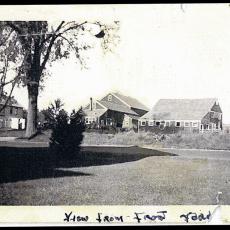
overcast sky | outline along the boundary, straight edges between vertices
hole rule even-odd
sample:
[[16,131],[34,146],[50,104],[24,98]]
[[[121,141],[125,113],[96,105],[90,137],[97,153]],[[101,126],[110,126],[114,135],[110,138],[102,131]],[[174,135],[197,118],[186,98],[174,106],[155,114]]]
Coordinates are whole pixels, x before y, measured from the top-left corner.
[[[39,109],[46,107],[56,98],[62,98],[68,111],[88,103],[90,97],[99,98],[109,91],[119,91],[124,94],[137,98],[150,108],[161,98],[203,98],[214,97],[218,98],[223,111],[223,118],[225,123],[230,123],[230,8],[228,4],[182,4],[168,5],[127,5],[65,6],[33,6],[25,8],[18,6],[14,8],[10,6],[6,11],[6,6],[0,6],[1,20],[69,20],[99,20],[109,23],[116,20],[120,21],[120,29],[119,33],[121,41],[113,52],[105,55],[97,48],[90,52],[89,69],[82,69],[71,59],[56,63],[50,70],[52,76],[45,80],[45,87],[39,98]],[[21,104],[27,107],[27,90],[22,88],[15,91],[15,96]]]

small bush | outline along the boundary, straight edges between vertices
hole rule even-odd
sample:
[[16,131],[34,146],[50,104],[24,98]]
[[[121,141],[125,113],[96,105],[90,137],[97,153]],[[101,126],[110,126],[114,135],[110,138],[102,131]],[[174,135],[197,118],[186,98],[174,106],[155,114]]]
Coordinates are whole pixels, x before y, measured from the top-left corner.
[[84,116],[83,112],[81,109],[77,112],[73,111],[69,117],[67,113],[67,112],[62,109],[58,114],[55,119],[55,122],[52,128],[52,131],[50,139],[50,146],[51,152],[56,153],[54,154],[58,156],[58,158],[67,159],[71,159],[75,158],[77,154],[80,150],[80,145],[83,139],[83,132],[85,131]]

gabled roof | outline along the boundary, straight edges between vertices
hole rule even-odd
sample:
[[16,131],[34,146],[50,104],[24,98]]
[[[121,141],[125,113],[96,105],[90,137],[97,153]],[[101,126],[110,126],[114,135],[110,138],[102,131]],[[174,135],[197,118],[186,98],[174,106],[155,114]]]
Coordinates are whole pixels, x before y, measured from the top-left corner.
[[117,111],[129,114],[136,115],[138,116],[138,114],[129,108],[129,107],[118,104],[112,102],[106,101],[100,101],[100,103],[108,109],[110,110]]
[[[101,106],[102,106],[103,109],[106,109],[105,105],[104,107],[103,105],[100,101],[96,100],[95,102]],[[90,103],[88,103],[84,108],[83,106],[83,110],[90,110],[90,108],[87,108],[89,106],[90,107]]]
[[89,110],[83,110],[86,115],[86,116],[91,117],[99,117],[103,115],[107,110],[108,109],[97,109],[91,110],[87,109]]
[[149,110],[146,106],[136,99],[129,96],[125,96],[117,92],[115,93],[111,93],[123,101],[128,105],[133,108],[139,109],[147,111],[149,111]]
[[206,98],[204,99],[160,99],[156,104],[151,111],[147,113],[144,116],[140,117],[146,119],[167,120],[201,120],[211,109],[217,100],[216,98]]

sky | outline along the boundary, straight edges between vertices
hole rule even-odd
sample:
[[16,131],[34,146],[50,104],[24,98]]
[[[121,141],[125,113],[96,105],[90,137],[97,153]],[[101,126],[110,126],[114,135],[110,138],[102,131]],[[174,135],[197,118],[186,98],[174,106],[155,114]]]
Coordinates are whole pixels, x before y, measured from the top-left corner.
[[[79,21],[84,20],[99,20],[109,24],[116,20],[121,22],[119,31],[120,41],[112,52],[104,54],[97,43],[96,49],[89,50],[88,69],[84,69],[72,58],[55,63],[48,71],[52,74],[45,79],[45,87],[38,97],[39,109],[46,108],[55,98],[61,98],[65,104],[65,109],[70,111],[88,103],[90,97],[97,99],[109,92],[118,91],[128,96],[135,97],[151,109],[160,98],[217,98],[223,111],[223,123],[230,123],[230,8],[229,4],[176,4],[136,5],[109,5],[29,6],[25,7],[19,6],[0,6],[0,20],[20,20],[46,20],[50,21],[73,20]],[[19,88],[13,94],[26,109],[28,103],[26,88]]]

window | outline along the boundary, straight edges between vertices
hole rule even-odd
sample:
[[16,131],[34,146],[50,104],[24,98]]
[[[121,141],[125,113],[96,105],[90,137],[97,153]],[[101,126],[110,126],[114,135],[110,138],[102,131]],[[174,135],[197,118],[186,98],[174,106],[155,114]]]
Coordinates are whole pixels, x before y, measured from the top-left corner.
[[107,118],[106,121],[106,125],[107,125],[111,126],[112,124],[112,119],[111,118]]
[[176,122],[176,127],[180,127],[181,126],[181,122],[176,121],[178,122]]
[[18,115],[18,108],[14,108],[14,114],[17,115]]
[[154,124],[154,122],[153,121],[149,121],[148,125],[149,123],[149,126],[153,126]]
[[197,122],[193,122],[192,125],[192,127],[198,127],[198,123]]
[[112,101],[112,95],[108,95],[108,101]]
[[145,126],[146,124],[146,122],[145,121],[141,121],[141,126]]
[[220,120],[222,115],[221,113],[217,112],[212,112],[212,118],[216,118]]
[[94,117],[86,117],[85,119],[85,123],[88,124],[95,123],[96,122],[96,118]]
[[10,114],[13,114],[13,107],[10,107]]
[[156,126],[159,126],[160,124],[160,122],[158,120],[156,123]]
[[166,127],[169,127],[170,126],[170,122],[168,121],[166,121],[165,124]]
[[191,126],[190,125],[190,123],[188,122],[184,122],[184,126],[187,127]]

